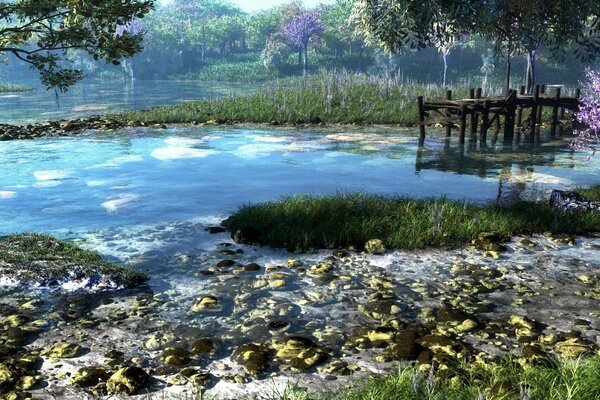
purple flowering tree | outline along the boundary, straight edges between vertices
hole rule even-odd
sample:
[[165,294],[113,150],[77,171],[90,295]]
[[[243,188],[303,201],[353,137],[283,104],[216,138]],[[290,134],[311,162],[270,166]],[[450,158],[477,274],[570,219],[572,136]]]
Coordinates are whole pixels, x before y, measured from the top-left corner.
[[321,24],[319,12],[314,11],[307,11],[289,20],[284,24],[282,32],[283,35],[292,45],[297,46],[302,57],[303,73],[306,74],[308,67],[308,47],[310,39],[319,36],[323,33],[323,28]]
[[581,100],[579,110],[576,114],[578,121],[586,128],[577,130],[573,133],[579,137],[572,142],[571,146],[575,148],[587,150],[591,152],[592,157],[600,147],[600,71],[595,71],[588,68],[585,73],[587,81],[583,84],[584,95]]

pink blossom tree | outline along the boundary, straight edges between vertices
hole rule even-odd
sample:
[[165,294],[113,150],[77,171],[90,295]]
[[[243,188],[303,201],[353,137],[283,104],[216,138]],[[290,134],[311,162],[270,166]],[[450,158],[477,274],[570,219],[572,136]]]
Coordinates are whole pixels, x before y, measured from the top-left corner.
[[321,24],[319,12],[314,11],[307,11],[289,20],[284,24],[282,32],[283,35],[292,45],[297,46],[302,54],[303,73],[306,75],[308,67],[308,47],[310,39],[319,36],[323,33],[323,28]]
[[578,137],[570,144],[574,148],[583,149],[591,152],[592,157],[600,147],[600,72],[588,68],[585,72],[587,81],[583,83],[584,96],[581,100],[579,110],[576,114],[577,119],[584,127],[583,129],[575,130],[574,133]]

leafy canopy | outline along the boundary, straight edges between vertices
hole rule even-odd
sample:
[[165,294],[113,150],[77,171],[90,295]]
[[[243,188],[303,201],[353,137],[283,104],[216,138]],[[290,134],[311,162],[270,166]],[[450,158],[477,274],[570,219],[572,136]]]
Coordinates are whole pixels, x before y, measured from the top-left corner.
[[83,72],[65,66],[66,52],[71,49],[80,49],[86,51],[96,60],[101,59],[114,64],[119,64],[119,60],[133,55],[142,49],[141,43],[143,32],[136,32],[130,29],[121,29],[136,19],[142,18],[152,9],[154,0],[20,0],[16,1],[0,1],[0,54],[12,54],[38,71],[42,82],[46,87],[64,91],[83,77]]

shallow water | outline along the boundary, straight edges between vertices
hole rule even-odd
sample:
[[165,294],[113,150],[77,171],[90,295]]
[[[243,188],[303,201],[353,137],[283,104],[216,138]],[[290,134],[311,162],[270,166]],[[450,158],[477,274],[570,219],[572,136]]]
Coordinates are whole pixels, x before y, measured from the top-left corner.
[[362,192],[416,196],[444,196],[478,202],[486,202],[513,196],[546,196],[551,189],[589,185],[598,181],[599,161],[567,149],[568,138],[548,141],[541,145],[504,148],[500,145],[458,151],[455,142],[448,145],[434,137],[428,139],[424,150],[418,152],[413,130],[337,132],[289,129],[269,130],[258,128],[175,128],[163,131],[134,128],[111,134],[89,133],[79,137],[47,138],[30,141],[0,142],[0,167],[3,172],[0,182],[0,233],[36,231],[65,235],[69,232],[89,232],[97,229],[207,219],[218,220],[244,204],[278,199],[282,196],[298,194],[314,195],[353,192]]
[[[29,347],[46,348],[59,341],[78,341],[88,353],[57,363],[44,359],[42,376],[61,374],[104,362],[109,349],[121,351],[158,377],[150,391],[191,392],[191,385],[167,387],[166,380],[179,370],[164,368],[160,350],[173,345],[187,347],[200,335],[218,339],[220,348],[214,356],[192,362],[216,376],[208,393],[221,398],[261,398],[294,383],[329,389],[357,379],[352,375],[332,384],[324,372],[291,375],[284,362],[268,370],[280,374],[275,378],[245,376],[229,356],[239,344],[253,341],[270,344],[293,334],[315,337],[319,344],[332,348],[332,358],[359,365],[362,371],[383,371],[392,365],[374,361],[381,349],[349,351],[340,348],[356,328],[374,329],[382,322],[362,312],[379,293],[372,278],[389,279],[402,321],[416,321],[423,307],[437,307],[444,298],[463,295],[449,284],[461,281],[450,270],[461,263],[502,270],[502,287],[482,298],[497,306],[493,318],[506,319],[510,313],[529,315],[567,332],[576,318],[587,318],[591,325],[585,336],[593,340],[600,328],[596,313],[600,302],[577,293],[587,288],[576,280],[579,274],[596,274],[600,239],[577,239],[575,245],[558,244],[545,237],[534,237],[533,249],[514,238],[497,261],[472,250],[395,252],[380,256],[351,255],[337,258],[330,281],[321,281],[298,268],[288,268],[288,257],[296,258],[307,268],[325,259],[331,252],[295,256],[284,251],[232,244],[227,233],[211,235],[204,228],[216,224],[241,205],[302,193],[315,195],[357,191],[416,196],[443,196],[477,202],[489,202],[521,196],[547,198],[549,190],[597,184],[600,161],[568,150],[568,138],[549,139],[532,145],[503,146],[499,143],[462,149],[453,141],[447,142],[432,134],[419,151],[415,131],[380,128],[346,130],[330,129],[205,128],[189,127],[164,130],[133,128],[109,134],[94,132],[72,137],[0,142],[0,234],[33,230],[72,239],[109,257],[145,271],[152,277],[147,287],[109,294],[77,294],[3,288],[2,310],[16,310],[33,296],[44,300],[32,318],[48,319],[49,325]],[[47,385],[34,392],[40,398],[94,398],[70,386],[68,379],[48,379]],[[207,293],[218,297],[222,309],[208,314],[191,313],[192,304]],[[516,342],[509,338],[498,347],[479,341],[478,346],[493,354],[513,348]],[[279,333],[268,330],[268,322],[285,321],[290,325]],[[245,385],[228,382],[226,377],[238,374],[251,382]],[[230,269],[215,266],[223,258],[236,262]],[[248,273],[242,267],[257,262],[260,270]],[[92,322],[91,328],[78,325],[84,319]],[[159,347],[148,346],[149,341],[159,342]]]
[[237,94],[244,94],[256,89],[257,85],[247,84],[225,83],[190,81],[146,81],[142,80],[133,82],[125,81],[91,81],[85,80],[70,88],[67,93],[59,93],[57,97],[54,91],[49,91],[36,82],[14,82],[25,87],[33,87],[33,91],[14,93],[0,93],[0,123],[21,124],[51,120],[66,119],[126,110],[146,109],[156,106],[174,104],[196,100],[206,99]]

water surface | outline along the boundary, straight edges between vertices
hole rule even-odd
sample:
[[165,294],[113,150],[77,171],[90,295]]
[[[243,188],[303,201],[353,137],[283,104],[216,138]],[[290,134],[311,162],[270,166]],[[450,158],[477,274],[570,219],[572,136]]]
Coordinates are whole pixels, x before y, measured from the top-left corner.
[[237,94],[244,94],[256,89],[257,85],[218,82],[182,81],[162,81],[156,80],[148,81],[140,80],[132,82],[119,80],[113,81],[91,81],[85,80],[70,88],[68,92],[55,95],[55,91],[48,91],[37,82],[16,82],[17,84],[29,87],[33,87],[33,91],[14,93],[0,93],[0,123],[21,124],[51,120],[66,119],[126,110],[144,109],[156,106],[174,104],[196,100],[206,99]]
[[533,145],[505,146],[499,144],[462,149],[456,142],[448,143],[433,136],[428,139],[424,149],[418,150],[414,131],[408,130],[313,131],[292,129],[268,130],[257,128],[175,128],[164,131],[133,128],[108,135],[104,133],[88,133],[80,137],[48,138],[30,141],[0,142],[0,221],[0,232],[37,231],[53,233],[82,232],[108,227],[119,227],[225,217],[241,205],[278,199],[282,196],[298,194],[316,195],[355,192],[362,192],[419,197],[439,196],[476,202],[492,202],[513,196],[544,197],[553,189],[570,188],[598,183],[599,158],[588,160],[585,154],[568,149],[568,138],[560,138]]

